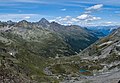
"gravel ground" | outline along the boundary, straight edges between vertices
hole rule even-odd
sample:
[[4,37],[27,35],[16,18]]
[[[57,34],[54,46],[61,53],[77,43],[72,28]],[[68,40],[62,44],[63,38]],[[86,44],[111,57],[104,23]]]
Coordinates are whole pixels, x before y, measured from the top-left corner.
[[118,83],[118,82],[120,79],[120,71],[116,71],[116,72],[109,73],[98,75],[100,76],[91,76],[86,78],[88,79],[80,79],[80,81],[70,80],[71,81],[60,82],[63,83]]
[[120,71],[116,72],[110,73],[109,74],[105,74],[91,78],[89,78],[87,79],[91,82],[88,83],[118,83],[118,82],[120,79]]

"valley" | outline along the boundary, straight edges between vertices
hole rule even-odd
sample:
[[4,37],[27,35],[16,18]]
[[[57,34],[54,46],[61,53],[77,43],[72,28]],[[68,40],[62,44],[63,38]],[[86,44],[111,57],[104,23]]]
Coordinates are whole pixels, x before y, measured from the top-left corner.
[[120,0],[0,0],[0,83],[120,83]]
[[39,83],[43,82],[47,83],[51,82],[52,83],[57,83],[61,82],[66,83],[92,83],[90,82],[95,83],[97,82],[102,83],[104,82],[99,82],[100,79],[104,78],[106,75],[106,79],[102,80],[105,81],[108,77],[108,79],[113,80],[118,80],[118,77],[110,77],[113,75],[118,73],[111,73],[113,72],[118,72],[119,74],[119,68],[120,66],[119,61],[120,57],[119,56],[120,52],[119,48],[120,40],[120,35],[119,33],[120,29],[117,29],[110,34],[110,35],[103,38],[100,38],[103,37],[103,36],[101,32],[100,33],[93,30],[86,29],[76,25],[67,26],[61,25],[55,22],[49,22],[45,19],[43,18],[38,22],[34,23],[28,22],[24,20],[17,23],[10,21],[10,23],[5,22],[1,22],[0,25],[0,70],[1,72],[0,76],[1,82],[5,82],[5,83],[9,82],[18,83],[22,82],[23,83]]

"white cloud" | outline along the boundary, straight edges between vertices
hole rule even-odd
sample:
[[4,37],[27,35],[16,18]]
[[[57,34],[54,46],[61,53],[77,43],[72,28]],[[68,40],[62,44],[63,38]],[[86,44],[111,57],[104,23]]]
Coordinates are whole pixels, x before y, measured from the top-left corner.
[[70,20],[74,22],[79,22],[79,19],[73,18]]
[[61,9],[61,11],[66,11],[68,9],[63,8],[65,9]]
[[55,21],[61,24],[69,24],[67,25],[73,24],[72,20],[71,22],[72,18],[71,16],[66,16],[64,17],[57,17],[53,20],[49,20],[51,21]]
[[[89,14],[101,9],[103,6],[103,4],[96,4],[98,5],[94,5],[90,7],[84,9],[87,10],[83,13],[88,14]],[[105,8],[104,7],[104,9],[105,9]]]
[[98,4],[93,6],[92,6],[88,8],[85,9],[89,11],[93,10],[97,10],[102,8],[103,6],[103,4]]
[[96,17],[88,14],[83,14],[79,16],[77,16],[78,19],[83,20],[87,22],[91,21],[100,20],[101,18],[100,17]]
[[[67,25],[68,23],[68,25],[73,24],[84,26],[89,25],[94,23],[91,22],[94,22],[98,20],[99,20],[103,19],[101,17],[97,17],[90,14],[93,12],[93,11],[101,9],[103,6],[103,4],[99,4],[92,6],[88,8],[86,8],[84,13],[78,16],[74,17],[68,16],[62,17],[58,17],[53,20],[50,21],[55,21],[59,23]],[[67,9],[63,9],[63,11],[65,10]]]
[[61,19],[64,21],[66,21],[71,19],[71,16],[67,16]]
[[29,16],[27,16],[23,18],[27,19],[30,19],[32,17]]
[[106,22],[106,24],[112,24],[112,22]]
[[68,16],[62,17],[58,17],[53,20],[50,21],[55,21],[61,24],[69,25],[74,24],[85,26],[86,25],[89,23],[90,23],[94,21],[100,20],[101,18],[100,17],[96,17],[88,14],[82,14],[82,15],[74,17]]
[[89,18],[89,15],[87,14],[83,14],[79,16],[76,17],[79,19],[83,20]]

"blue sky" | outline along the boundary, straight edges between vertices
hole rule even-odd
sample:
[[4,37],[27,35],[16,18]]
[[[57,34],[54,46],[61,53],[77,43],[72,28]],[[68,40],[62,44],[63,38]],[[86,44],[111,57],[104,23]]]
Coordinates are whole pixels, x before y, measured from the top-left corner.
[[11,20],[14,21],[19,21],[25,19],[23,20],[34,21],[38,21],[43,17],[50,21],[55,21],[62,24],[75,24],[83,26],[101,25],[120,25],[120,1],[118,0],[0,0],[0,20],[3,21]]

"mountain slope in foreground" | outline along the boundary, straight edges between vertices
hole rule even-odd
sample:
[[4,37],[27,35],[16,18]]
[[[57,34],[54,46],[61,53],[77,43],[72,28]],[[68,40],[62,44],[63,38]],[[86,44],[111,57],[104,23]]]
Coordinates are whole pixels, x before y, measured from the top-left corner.
[[[70,83],[68,82],[77,83],[118,83],[118,82],[120,79],[120,28],[119,28],[116,30],[108,36],[99,40],[95,43],[93,44],[89,47],[84,50],[79,54],[78,55],[65,58],[61,58],[57,59],[55,64],[51,66],[51,71],[56,74],[59,75],[59,74],[62,75],[64,74],[65,77],[63,83]],[[63,72],[59,71],[61,70],[65,72]]]
[[116,30],[108,36],[104,38],[100,39],[100,40],[93,44],[89,47],[80,53],[80,56],[83,56],[80,58],[92,61],[94,61],[95,65],[97,63],[101,64],[99,65],[103,67],[99,70],[97,71],[99,72],[95,73],[96,71],[95,69],[94,71],[94,75],[96,75],[98,73],[100,73],[100,75],[98,74],[98,76],[94,76],[94,77],[90,79],[91,78],[87,78],[90,80],[88,81],[92,81],[89,83],[118,83],[118,82],[120,79],[120,28],[119,28]]

